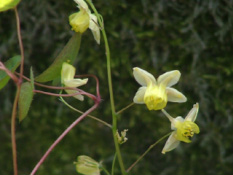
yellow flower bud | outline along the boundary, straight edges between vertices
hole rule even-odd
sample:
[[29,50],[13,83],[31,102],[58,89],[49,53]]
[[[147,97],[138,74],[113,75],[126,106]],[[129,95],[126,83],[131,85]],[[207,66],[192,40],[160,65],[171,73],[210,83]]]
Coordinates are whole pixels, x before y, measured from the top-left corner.
[[1,0],[0,3],[0,12],[3,11],[5,11],[15,7],[19,2],[21,0]]
[[76,163],[75,161],[76,167],[76,171],[81,174],[86,175],[100,175],[100,171],[99,166],[100,166],[98,162],[87,156],[83,155],[82,156],[78,156],[77,161]]
[[69,22],[72,28],[75,32],[79,32],[82,33],[86,31],[89,27],[89,23],[90,19],[89,14],[84,10],[80,10],[80,11],[69,16]]

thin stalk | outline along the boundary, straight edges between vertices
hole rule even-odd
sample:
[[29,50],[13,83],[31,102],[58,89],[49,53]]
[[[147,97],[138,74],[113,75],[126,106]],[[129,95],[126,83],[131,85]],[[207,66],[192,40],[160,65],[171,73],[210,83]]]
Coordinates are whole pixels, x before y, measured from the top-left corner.
[[171,132],[162,137],[157,141],[153,144],[149,146],[149,148],[135,161],[127,170],[128,173],[142,158],[153,148],[160,142],[170,135],[171,135],[172,132]]
[[16,139],[15,124],[17,111],[17,107],[20,91],[20,87],[18,84],[17,89],[15,97],[12,111],[11,122],[11,136],[12,148],[13,164],[14,171],[14,175],[17,175],[18,174],[17,157],[17,150]]
[[12,111],[11,122],[11,133],[12,151],[13,161],[14,175],[18,175],[17,157],[17,149],[16,140],[16,136],[15,129],[16,131],[15,125],[17,110],[17,106],[19,98],[21,87],[23,73],[24,61],[24,53],[23,44],[21,36],[20,22],[19,15],[17,9],[17,7],[14,8],[15,13],[17,29],[17,32],[20,49],[21,55],[20,75],[19,81],[15,84],[17,84],[17,89],[15,97]]
[[119,111],[118,110],[117,114],[123,113],[122,112],[134,105],[135,103],[134,102],[130,104],[123,108]]
[[82,120],[90,113],[98,107],[99,103],[95,103],[95,105],[93,106],[88,110],[84,113],[77,119],[62,133],[54,142],[49,148],[37,164],[32,171],[30,175],[34,175],[37,171],[38,169],[48,156],[58,143],[69,133],[71,129],[72,129]]
[[85,95],[91,98],[92,99],[96,99],[96,96],[93,95],[84,91],[79,90],[75,90],[77,91],[77,93],[67,94],[59,94],[48,92],[43,91],[39,90],[33,90],[33,92],[38,93],[39,93],[52,96],[56,96],[61,97],[59,96],[68,97],[72,97],[76,95]]
[[[106,122],[98,118],[91,115],[87,115],[87,117],[89,117],[97,121],[110,128],[112,128],[112,126]],[[84,112],[81,111],[75,108],[69,104],[61,97],[60,96],[61,101],[67,106],[71,109],[79,113],[83,114]]]
[[126,175],[126,173],[124,165],[122,158],[120,149],[116,135],[117,127],[117,117],[115,109],[113,91],[112,85],[111,70],[111,59],[109,46],[108,41],[104,27],[102,19],[101,19],[99,14],[95,7],[91,1],[92,0],[87,0],[88,3],[94,12],[98,20],[102,33],[105,45],[106,56],[107,66],[108,85],[109,86],[110,100],[112,115],[112,132],[114,140],[114,143],[116,151],[118,158],[118,160],[122,174],[125,175]]
[[112,168],[111,175],[114,175],[115,164],[117,155],[115,152],[114,157],[112,164]]
[[174,118],[167,113],[166,110],[163,109],[161,110],[164,114],[170,121],[171,122],[173,123],[174,122]]
[[109,175],[111,174],[107,171],[108,170],[103,167],[100,168],[108,175]]
[[20,83],[21,83],[23,78],[24,64],[24,53],[23,44],[22,40],[21,33],[20,21],[18,11],[16,6],[15,9],[14,7],[15,12],[17,27],[17,32],[19,44],[20,48],[21,56],[20,73]]

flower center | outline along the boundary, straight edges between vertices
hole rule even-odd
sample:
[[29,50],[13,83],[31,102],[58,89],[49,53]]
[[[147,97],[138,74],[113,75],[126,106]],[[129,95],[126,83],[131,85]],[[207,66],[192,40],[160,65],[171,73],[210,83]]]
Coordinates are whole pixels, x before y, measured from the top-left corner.
[[148,85],[144,96],[144,101],[147,106],[149,110],[158,110],[162,109],[166,106],[167,102],[167,100],[166,87],[162,85],[159,86],[151,84]]
[[187,143],[189,143],[192,141],[190,140],[194,135],[194,133],[198,134],[200,132],[199,127],[193,122],[189,121],[186,121],[182,122],[178,122],[176,126],[177,130],[177,136],[176,134],[177,140],[183,141]]

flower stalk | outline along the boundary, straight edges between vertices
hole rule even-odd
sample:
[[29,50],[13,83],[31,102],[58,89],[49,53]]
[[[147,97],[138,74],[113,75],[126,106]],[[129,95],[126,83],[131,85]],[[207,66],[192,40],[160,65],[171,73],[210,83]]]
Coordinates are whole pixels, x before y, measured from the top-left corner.
[[111,59],[110,50],[106,33],[104,28],[103,21],[95,7],[91,1],[92,0],[87,0],[87,2],[90,6],[91,8],[94,12],[98,20],[102,33],[105,45],[106,56],[107,66],[108,85],[109,88],[110,100],[112,115],[112,132],[114,140],[115,147],[118,159],[119,165],[120,165],[121,173],[124,175],[126,175],[126,173],[124,165],[122,158],[120,149],[116,135],[117,129],[117,116],[115,108],[113,92],[112,84],[111,71]]
[[160,142],[172,134],[172,132],[171,132],[167,134],[162,137],[157,141],[153,144],[149,146],[149,148],[135,161],[127,170],[128,173],[140,160],[142,160],[143,157],[152,149]]
[[98,107],[99,103],[95,103],[90,109],[85,112],[77,119],[62,133],[54,142],[49,148],[40,160],[36,165],[30,174],[30,175],[34,175],[37,171],[38,169],[48,156],[51,152],[56,146],[70,131],[72,129],[81,121],[89,114]]

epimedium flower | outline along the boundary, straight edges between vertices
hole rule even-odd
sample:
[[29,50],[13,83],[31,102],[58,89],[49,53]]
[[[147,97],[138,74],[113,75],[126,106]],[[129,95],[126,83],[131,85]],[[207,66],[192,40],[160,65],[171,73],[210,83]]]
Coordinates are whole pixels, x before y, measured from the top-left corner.
[[155,79],[153,75],[146,71],[140,68],[136,67],[134,68],[133,69],[133,74],[136,80],[142,87],[139,88],[133,99],[134,103],[141,104],[146,104],[148,109],[151,110],[160,110],[164,108],[167,104],[168,100],[170,102],[176,102],[180,103],[185,102],[187,101],[186,97],[180,92],[175,89],[170,87],[179,81],[181,73],[177,70],[170,71],[163,74],[159,76],[157,80]]
[[0,12],[8,10],[13,8],[18,4],[20,0],[1,0],[0,3]]
[[197,117],[198,112],[199,108],[199,104],[197,103],[193,105],[193,107],[185,118],[185,119],[179,116],[175,118],[172,117],[164,110],[161,111],[167,116],[171,123],[171,129],[174,130],[167,140],[163,149],[162,152],[164,154],[174,149],[179,145],[180,141],[187,142],[185,143],[190,143],[191,141],[190,139],[195,135],[193,134],[198,134],[200,131],[198,125],[194,123]]
[[[75,68],[75,67],[65,62],[64,62],[62,66],[61,75],[61,80],[62,84],[66,87],[76,88],[78,87],[86,84],[88,80],[87,78],[83,79],[74,79],[76,69]],[[80,94],[78,95],[76,95],[73,97],[78,99],[78,100],[82,101],[84,100],[84,96]],[[68,89],[64,90],[69,94],[73,94],[78,92],[74,90],[66,90]]]
[[85,1],[83,0],[73,0],[78,4],[78,8],[81,10],[79,12],[71,14],[69,17],[69,22],[72,28],[75,32],[79,32],[82,33],[86,31],[88,27],[92,32],[94,37],[94,38],[99,45],[100,43],[100,29],[98,25],[98,21],[96,16],[93,14],[92,14],[87,5]]
[[90,156],[80,155],[82,156],[78,156],[77,161],[76,163],[75,161],[76,167],[76,171],[81,174],[86,175],[100,175],[100,164],[96,161],[89,157]]

